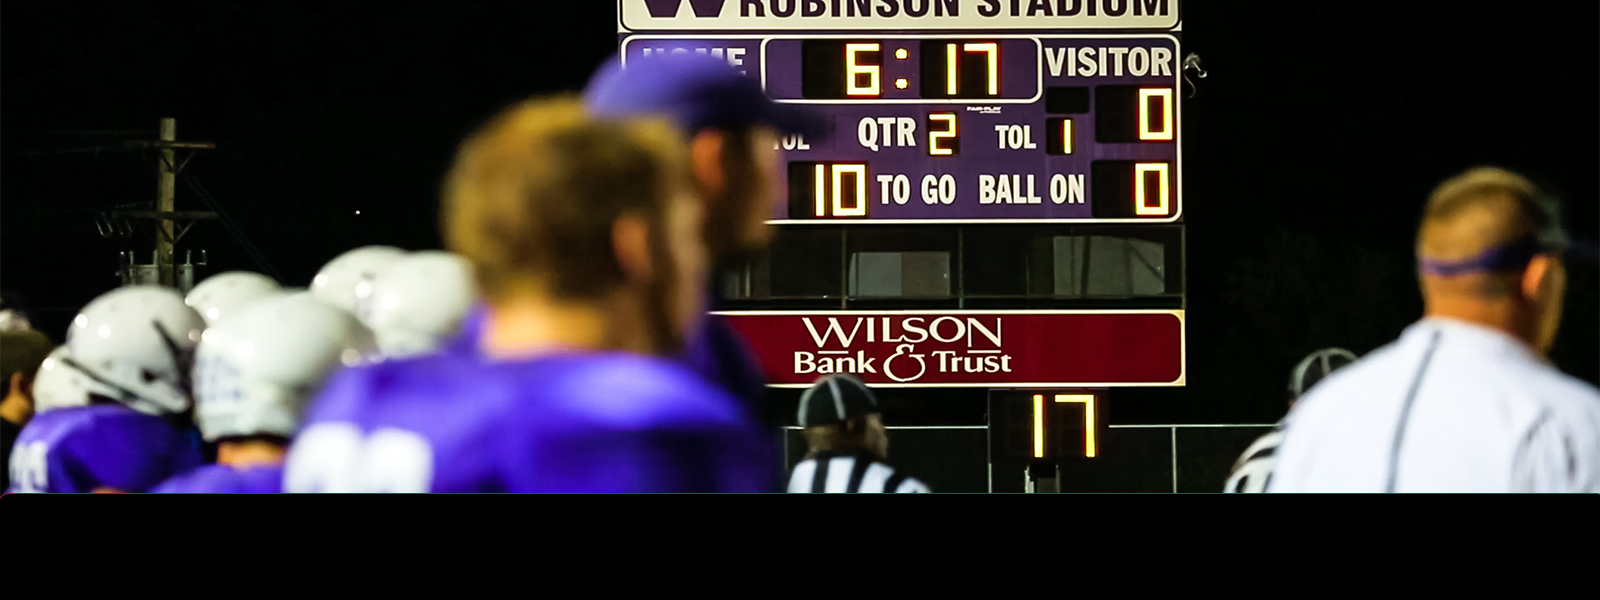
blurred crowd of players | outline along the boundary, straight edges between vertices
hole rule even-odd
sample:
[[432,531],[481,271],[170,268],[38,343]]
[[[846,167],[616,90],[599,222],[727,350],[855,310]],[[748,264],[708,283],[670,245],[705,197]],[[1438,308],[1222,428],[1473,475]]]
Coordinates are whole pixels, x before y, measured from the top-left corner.
[[[185,294],[155,286],[128,286],[106,293],[82,308],[59,347],[21,321],[4,322],[9,393],[3,406],[11,492],[924,492],[928,486],[888,464],[886,436],[873,392],[851,376],[826,377],[802,397],[799,418],[812,451],[790,474],[781,470],[779,429],[760,407],[765,380],[741,338],[715,316],[714,270],[760,251],[771,236],[764,222],[778,200],[779,135],[827,136],[816,116],[767,99],[759,84],[716,58],[690,55],[604,65],[583,94],[535,99],[507,108],[462,143],[443,189],[440,221],[447,252],[364,246],[333,258],[303,290],[246,271],[213,275]],[[1295,369],[1290,416],[1241,456],[1226,491],[1600,491],[1600,394],[1541,362],[1560,312],[1563,241],[1543,198],[1514,173],[1479,169],[1445,185],[1430,202],[1417,247],[1428,316],[1393,345],[1360,358],[1336,348],[1314,354]]]

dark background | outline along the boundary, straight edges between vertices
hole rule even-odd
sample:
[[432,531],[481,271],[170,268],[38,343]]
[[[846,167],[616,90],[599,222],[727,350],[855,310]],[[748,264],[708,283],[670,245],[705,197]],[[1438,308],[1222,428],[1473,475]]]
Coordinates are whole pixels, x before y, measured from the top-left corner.
[[[578,88],[616,46],[614,4],[597,0],[492,2],[117,1],[9,0],[0,9],[0,239],[0,282],[32,304],[45,332],[59,338],[76,309],[115,285],[117,251],[151,247],[148,239],[102,240],[86,210],[153,199],[154,170],[130,154],[33,154],[153,135],[159,118],[176,117],[180,140],[216,142],[217,150],[199,155],[187,170],[210,190],[288,285],[305,286],[318,267],[341,251],[376,242],[414,249],[438,247],[436,190],[459,139],[496,109],[530,95]],[[1592,240],[1597,235],[1597,106],[1600,102],[1600,6],[1557,1],[1406,10],[1351,2],[1190,2],[1184,6],[1183,50],[1200,53],[1209,75],[1184,107],[1190,386],[1184,389],[1118,390],[1110,414],[1114,423],[1265,423],[1282,416],[1286,373],[1299,358],[1319,346],[1342,345],[1363,354],[1385,343],[1421,314],[1410,255],[1414,229],[1424,196],[1443,178],[1476,164],[1498,164],[1530,173],[1566,199],[1569,227]],[[1600,381],[1597,268],[1574,266],[1564,333],[1553,357],[1561,369],[1592,382]],[[209,250],[208,274],[230,269],[261,270],[222,225],[201,223],[178,248]],[[976,405],[935,390],[889,395],[902,416],[908,403]],[[205,209],[180,183],[178,209]],[[143,135],[75,135],[62,132],[146,130]]]

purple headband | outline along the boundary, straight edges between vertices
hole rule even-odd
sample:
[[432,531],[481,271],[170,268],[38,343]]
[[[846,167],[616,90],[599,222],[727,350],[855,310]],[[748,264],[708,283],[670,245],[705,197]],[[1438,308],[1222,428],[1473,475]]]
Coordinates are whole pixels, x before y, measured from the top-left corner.
[[1425,259],[1419,261],[1420,267],[1423,273],[1438,276],[1454,276],[1471,273],[1518,271],[1528,265],[1532,258],[1548,251],[1537,237],[1529,236],[1503,246],[1490,248],[1476,256],[1458,261],[1440,261]]

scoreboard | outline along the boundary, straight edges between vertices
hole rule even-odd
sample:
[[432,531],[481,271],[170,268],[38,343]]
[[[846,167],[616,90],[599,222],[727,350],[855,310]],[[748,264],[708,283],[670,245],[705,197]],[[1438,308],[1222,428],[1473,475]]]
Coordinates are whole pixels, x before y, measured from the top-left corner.
[[[990,465],[1006,460],[1037,464],[1106,456],[1106,400],[1114,388],[1186,386],[1186,314],[1167,297],[1181,294],[1183,201],[1180,0],[619,0],[618,31],[622,64],[657,54],[697,53],[717,56],[759,82],[774,101],[808,106],[827,121],[828,135],[815,139],[792,135],[780,141],[782,198],[767,223],[800,235],[778,237],[764,276],[753,278],[776,290],[745,302],[759,309],[719,312],[748,341],[774,388],[803,388],[828,373],[852,373],[876,388],[974,388],[986,402]],[[932,230],[961,230],[953,245],[908,239],[906,229]],[[994,292],[956,274],[1009,270],[986,283],[1022,291]],[[1027,250],[1004,258],[972,257],[1008,245]]]
[[[787,159],[782,173],[787,199],[770,218],[773,224],[1076,223],[1173,223],[1182,217],[1181,110],[1178,93],[1182,68],[1179,41],[1172,32],[1043,33],[1074,26],[1072,7],[1085,19],[1094,11],[1098,28],[1148,26],[1149,19],[1124,22],[1110,16],[1117,6],[1125,18],[1175,15],[1157,22],[1176,28],[1176,2],[1114,1],[998,2],[885,1],[653,2],[634,0],[621,3],[622,61],[657,53],[695,52],[718,55],[762,82],[769,95],[778,101],[810,105],[827,118],[832,133],[825,139],[786,138],[781,144]],[[880,18],[884,30],[852,31],[878,16],[892,6],[898,19]],[[729,31],[743,23],[748,27],[782,28],[764,35]],[[1037,27],[1041,33],[1017,33],[1005,28]],[[785,6],[798,6],[787,19],[777,17]],[[656,28],[685,28],[671,33],[649,31]],[[839,30],[813,33],[810,29],[828,26]],[[817,13],[804,19],[807,4]],[[1011,4],[1019,16],[1007,18]]]

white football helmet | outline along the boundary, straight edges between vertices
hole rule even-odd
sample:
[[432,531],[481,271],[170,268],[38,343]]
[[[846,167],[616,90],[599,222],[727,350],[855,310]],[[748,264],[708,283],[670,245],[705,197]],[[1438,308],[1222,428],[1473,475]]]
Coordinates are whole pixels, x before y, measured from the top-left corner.
[[33,329],[28,319],[15,311],[10,309],[0,310],[0,331],[27,331]]
[[406,255],[404,250],[387,246],[366,246],[343,253],[322,267],[311,283],[310,290],[316,297],[342,310],[355,314],[357,309],[356,285],[371,279],[379,268]]
[[62,359],[69,352],[66,345],[56,347],[41,364],[33,380],[31,394],[34,400],[34,410],[39,413],[62,408],[86,406],[90,404],[89,398],[90,394],[97,394],[111,398],[117,397],[117,392],[91,378],[77,369],[65,363]]
[[205,440],[252,435],[274,435],[289,438],[297,431],[303,412],[326,378],[340,368],[375,361],[377,352],[371,333],[351,314],[338,310],[305,293],[267,298],[246,307],[235,316],[206,331],[197,351],[194,371],[197,423]]
[[470,263],[458,255],[440,251],[418,251],[384,266],[371,281],[357,285],[358,315],[375,335],[380,349],[386,358],[398,358],[425,354],[433,351],[457,333],[464,318],[479,298]]
[[250,302],[277,293],[282,289],[276,280],[261,274],[242,271],[234,271],[217,274],[206,279],[192,289],[185,298],[185,303],[199,313],[209,326],[214,325],[223,317],[231,314]]
[[136,410],[155,415],[183,413],[192,406],[188,376],[191,368],[193,352],[205,327],[204,319],[187,305],[177,290],[153,285],[137,285],[118,288],[93,300],[76,316],[67,333],[67,354],[58,358],[64,363],[78,369],[111,391],[110,397]]

